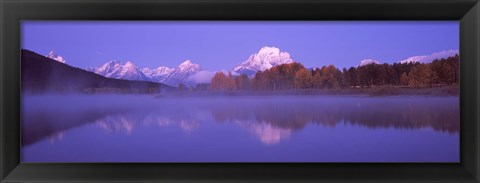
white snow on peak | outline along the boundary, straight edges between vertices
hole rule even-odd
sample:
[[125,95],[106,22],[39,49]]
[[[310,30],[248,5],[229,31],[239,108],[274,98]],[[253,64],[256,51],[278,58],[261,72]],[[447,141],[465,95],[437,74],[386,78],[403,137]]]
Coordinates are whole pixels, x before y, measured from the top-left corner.
[[51,59],[55,60],[62,63],[66,63],[66,61],[62,56],[58,55],[55,54],[54,51],[50,51],[48,55],[46,57],[50,58]]
[[186,70],[192,71],[196,71],[200,70],[200,66],[197,64],[192,63],[190,60],[187,60],[185,61],[179,65],[178,66],[177,68],[183,71],[188,71]]
[[410,63],[423,62],[423,60],[424,60],[428,57],[426,56],[413,56],[411,57],[410,57],[406,59],[399,61],[399,63]]
[[94,72],[96,72],[95,73],[106,77],[118,79],[137,80],[145,81],[148,80],[148,79],[133,62],[129,61],[128,61],[124,64],[118,61],[114,60],[115,61],[110,61],[101,66],[97,68],[93,68],[87,69]]
[[235,67],[234,67],[233,71],[238,72],[244,71],[247,70],[256,72],[257,71],[263,71],[277,65],[285,64],[294,62],[291,58],[290,54],[287,52],[281,52],[279,48],[265,46],[260,49],[257,53],[250,55],[250,57],[245,61]]
[[127,67],[136,67],[135,64],[130,61],[127,61],[124,66]]
[[372,59],[365,59],[361,61],[359,66],[362,66],[372,64],[380,64],[380,62],[376,60]]
[[196,64],[195,64],[189,60],[186,60],[174,69],[165,77],[160,81],[171,86],[177,86],[181,83],[189,85],[192,85],[192,83],[186,83],[189,78],[193,75],[197,73],[201,70],[200,65]]
[[446,50],[438,52],[437,52],[430,55],[425,55],[413,56],[403,60],[399,61],[399,63],[417,63],[415,62],[423,63],[427,63],[431,62],[436,59],[446,58],[454,55],[459,54],[459,50]]
[[184,62],[179,65],[180,66],[187,65],[191,65],[192,64],[191,60],[185,60]]
[[111,78],[131,80],[135,80],[150,81],[162,83],[172,86],[178,86],[178,84],[186,82],[188,78],[200,71],[200,65],[196,64],[189,60],[187,60],[182,63],[175,68],[171,68],[166,66],[161,66],[154,69],[151,69],[147,67],[142,68],[138,68],[132,61],[128,61],[124,64],[115,60],[114,61],[110,61],[101,66],[97,68],[92,68],[86,69],[100,75]]
[[155,69],[151,69],[146,67],[140,70],[145,74],[145,75],[151,78],[160,77],[161,77],[165,76],[169,74],[174,70],[175,70],[174,68],[170,68],[165,66],[161,66]]

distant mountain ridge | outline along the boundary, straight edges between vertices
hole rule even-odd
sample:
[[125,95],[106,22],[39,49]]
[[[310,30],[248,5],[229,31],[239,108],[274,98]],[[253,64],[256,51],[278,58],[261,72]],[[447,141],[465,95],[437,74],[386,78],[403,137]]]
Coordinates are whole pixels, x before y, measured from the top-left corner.
[[149,78],[141,71],[140,71],[138,67],[130,61],[128,61],[124,64],[118,61],[110,61],[97,68],[90,68],[86,70],[91,71],[95,73],[109,78],[122,79],[130,80],[145,81],[149,81]]
[[55,60],[62,63],[66,63],[66,61],[62,56],[58,55],[57,55],[52,51],[50,51],[48,55],[46,57],[50,58],[51,59]]
[[445,51],[437,52],[430,55],[425,55],[413,56],[403,60],[402,60],[397,63],[417,63],[415,62],[422,63],[427,63],[432,61],[436,59],[446,58],[452,56],[456,56],[454,55],[459,54],[459,50],[447,50]]
[[176,87],[181,83],[185,84],[186,80],[191,76],[201,70],[200,65],[194,63],[189,60],[186,60],[175,68],[170,68],[165,66],[161,66],[155,69],[145,68],[140,69],[134,64],[130,61],[127,61],[127,63],[123,64],[117,61],[112,61],[108,62],[101,66],[97,68],[90,68],[87,70],[97,74],[110,78],[131,80],[146,81],[150,81],[154,82],[163,83],[171,86]]
[[362,66],[372,64],[380,64],[380,62],[376,60],[372,59],[365,59],[361,61],[359,66]]
[[[190,60],[185,60],[184,62],[173,68],[165,66],[160,66],[154,69],[137,67],[132,61],[128,61],[124,64],[118,61],[110,61],[104,64],[99,67],[89,68],[87,70],[106,77],[110,78],[130,80],[141,81],[148,81],[162,83],[174,87],[176,87],[182,84],[193,87],[206,81],[210,81],[211,77],[214,75],[215,71],[208,71],[202,70],[199,64],[195,64]],[[252,78],[258,71],[264,71],[278,65],[291,63],[296,61],[293,60],[289,52],[281,51],[278,47],[264,46],[256,53],[251,54],[246,60],[235,66],[230,71],[220,71],[223,72],[232,72],[233,75],[245,74]],[[439,58],[444,58],[458,54],[458,50],[448,50],[427,55],[415,56],[396,62],[399,63],[408,63],[415,62],[426,63]],[[369,58],[361,61],[356,67],[372,64],[381,64],[381,61]],[[55,55],[51,52],[48,57],[57,60],[59,59],[64,61],[62,57]],[[194,79],[197,75],[202,77],[201,81]],[[313,66],[312,68],[318,68],[322,66]]]
[[98,92],[119,93],[155,93],[165,91],[171,91],[175,89],[171,87],[160,83],[144,81],[134,81],[108,78],[85,70],[70,66],[28,50],[21,50],[21,87],[23,93],[69,92],[78,93],[94,93]]
[[[445,51],[436,52],[429,55],[422,55],[412,56],[402,60],[396,62],[394,63],[399,63],[403,64],[408,63],[428,63],[433,61],[434,60],[438,59],[447,58],[459,54],[459,50],[443,50]],[[361,66],[371,64],[381,64],[381,62],[377,60],[369,58],[370,59],[366,59],[362,60],[358,66]]]
[[[150,81],[162,83],[175,87],[176,87],[180,84],[195,85],[201,83],[196,83],[190,78],[199,72],[202,71],[200,65],[194,63],[190,60],[186,60],[175,68],[172,68],[164,66],[157,67],[156,69],[144,68],[141,69],[135,66],[132,62],[127,62],[125,65],[119,62],[113,61],[108,62],[97,68],[92,68],[86,69],[100,75],[111,78],[146,81]],[[252,76],[258,71],[263,71],[275,66],[294,62],[289,53],[287,52],[281,52],[279,48],[264,46],[257,53],[251,54],[249,58],[232,69],[232,72],[236,74],[245,74]]]

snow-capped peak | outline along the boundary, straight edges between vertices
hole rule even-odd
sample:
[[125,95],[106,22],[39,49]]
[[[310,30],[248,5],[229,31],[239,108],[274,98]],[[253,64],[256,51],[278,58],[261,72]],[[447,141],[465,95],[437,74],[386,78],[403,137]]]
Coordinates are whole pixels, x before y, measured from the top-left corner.
[[410,57],[401,61],[398,62],[400,63],[414,63],[421,62],[426,59],[426,56],[412,56],[414,57]]
[[112,60],[112,61],[107,62],[107,64],[112,65],[113,63],[113,65],[117,64],[121,64],[122,63],[116,60]]
[[180,64],[180,66],[183,65],[191,65],[192,64],[191,60],[185,60],[184,62]]
[[48,55],[46,56],[49,58],[55,58],[55,54],[54,51],[50,51]]
[[101,66],[100,67],[95,69],[95,72],[108,72],[112,70],[119,69],[117,68],[122,67],[122,65],[119,61],[113,60],[114,61],[110,61]]
[[145,74],[145,75],[153,80],[153,81],[160,82],[168,75],[175,70],[174,68],[170,68],[165,66],[161,66],[155,69],[151,69],[146,67],[140,70]]
[[423,63],[427,63],[432,61],[436,59],[446,58],[450,56],[453,56],[459,53],[459,50],[445,50],[443,51],[437,52],[430,55],[427,55],[413,56],[403,60],[399,61],[399,63],[414,63],[418,62]]
[[192,75],[200,71],[200,66],[196,64],[189,60],[184,61],[175,68],[165,67],[167,66],[161,66],[154,69],[151,69],[147,67],[139,69],[132,61],[128,61],[124,64],[115,60],[108,62],[97,68],[92,68],[86,69],[101,75],[111,78],[133,80],[151,81],[156,82],[167,84],[173,86],[177,86],[178,84],[183,82]]
[[196,71],[200,70],[200,66],[197,64],[192,63],[190,60],[187,60],[185,61],[179,65],[178,66],[177,68],[183,71],[188,70]]
[[165,66],[161,66],[155,69],[158,71],[169,70],[173,70],[175,69],[171,68]]
[[362,60],[359,66],[362,66],[372,64],[380,64],[380,62],[376,60],[372,59],[365,59],[363,60]]
[[122,71],[125,72],[137,72],[138,68],[135,64],[130,61],[127,61],[123,66]]
[[106,77],[120,79],[136,80],[140,80],[144,81],[149,79],[143,74],[143,73],[133,62],[129,61],[128,61],[124,64],[118,61],[114,60],[108,62],[101,66],[97,68],[88,69],[98,74]]
[[127,61],[124,66],[124,68],[135,69],[138,67],[133,63],[131,61]]
[[275,47],[271,47],[265,46],[266,47],[262,47],[259,51],[258,54],[261,55],[261,54],[266,55],[279,55],[280,53],[280,49]]
[[279,48],[265,46],[260,49],[257,53],[250,55],[250,57],[245,61],[235,67],[234,67],[233,71],[238,72],[246,72],[244,71],[250,72],[263,71],[270,68],[274,66],[293,62],[288,52],[281,52]]
[[166,68],[163,70],[168,71],[168,75],[167,75],[160,81],[163,83],[167,84],[171,86],[178,86],[178,84],[182,83],[186,84],[186,80],[191,76],[200,71],[200,65],[196,64],[195,64],[189,60],[187,60],[178,65],[176,69],[171,70]]
[[50,58],[51,59],[55,60],[62,63],[66,63],[66,61],[62,56],[58,55],[55,54],[54,51],[50,51],[48,55],[46,57]]

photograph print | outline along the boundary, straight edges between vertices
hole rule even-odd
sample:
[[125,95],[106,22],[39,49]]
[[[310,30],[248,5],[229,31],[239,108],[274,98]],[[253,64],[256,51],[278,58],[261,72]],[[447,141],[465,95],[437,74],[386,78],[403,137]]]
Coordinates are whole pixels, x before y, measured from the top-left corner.
[[459,113],[459,21],[21,21],[21,162],[55,162],[72,163],[95,162],[143,162],[154,163],[177,162],[301,162],[328,163],[459,163]]

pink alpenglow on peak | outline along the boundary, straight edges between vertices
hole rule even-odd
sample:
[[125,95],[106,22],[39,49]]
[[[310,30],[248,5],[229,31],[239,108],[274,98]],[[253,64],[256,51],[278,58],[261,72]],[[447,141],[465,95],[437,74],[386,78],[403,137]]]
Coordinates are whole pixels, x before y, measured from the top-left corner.
[[291,63],[294,62],[288,52],[281,52],[279,48],[265,46],[260,49],[257,53],[253,54],[245,61],[235,67],[234,67],[233,71],[239,73],[244,73],[248,75],[255,73],[258,71],[263,71],[269,69],[274,66]]
[[101,66],[97,68],[93,68],[87,69],[95,73],[109,78],[122,79],[132,80],[147,81],[149,80],[147,76],[141,72],[139,68],[132,62],[128,60],[124,65],[120,62],[115,60],[116,61],[110,61]]
[[376,60],[372,59],[364,59],[366,60],[362,60],[359,66],[362,66],[372,64],[380,64],[380,62]]
[[175,87],[182,83],[182,84],[191,85],[195,85],[192,83],[188,83],[188,78],[197,73],[201,70],[200,65],[192,63],[190,60],[186,60],[179,65],[170,73],[163,79],[162,83],[164,83],[171,86],[175,86]]
[[[124,65],[120,62],[116,61],[112,61],[108,62],[101,66],[97,68],[90,68],[87,70],[94,72],[98,74],[106,77],[119,79],[134,80],[149,81],[161,83],[176,87],[181,83],[194,86],[193,85],[197,83],[188,83],[191,82],[189,78],[197,73],[201,70],[200,65],[196,64],[189,60],[186,60],[174,68],[172,68],[165,66],[160,66],[155,69],[151,69],[147,67],[142,68],[138,68],[132,61],[127,61]],[[202,78],[212,78],[207,75],[203,74]],[[205,79],[203,79],[200,81],[205,82]]]
[[443,51],[434,53],[430,55],[427,55],[413,56],[403,60],[399,61],[399,63],[417,63],[415,62],[423,63],[427,63],[431,62],[436,59],[446,58],[452,56],[456,56],[454,55],[459,54],[459,50],[445,50]]
[[187,60],[185,61],[179,65],[178,66],[177,68],[183,71],[189,70],[190,71],[196,71],[200,70],[200,65],[192,63],[190,60]]
[[66,63],[66,61],[62,56],[58,55],[55,54],[54,51],[50,51],[48,55],[46,57],[50,58],[51,59],[55,60],[62,63]]

